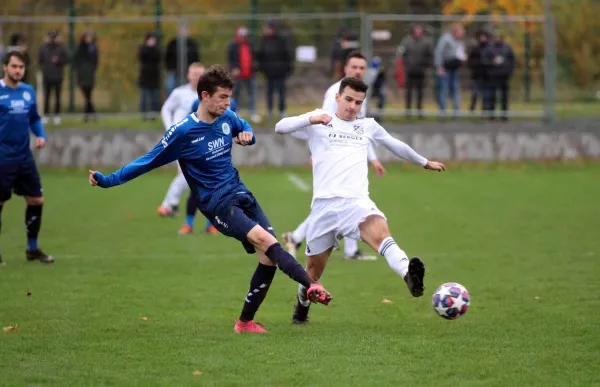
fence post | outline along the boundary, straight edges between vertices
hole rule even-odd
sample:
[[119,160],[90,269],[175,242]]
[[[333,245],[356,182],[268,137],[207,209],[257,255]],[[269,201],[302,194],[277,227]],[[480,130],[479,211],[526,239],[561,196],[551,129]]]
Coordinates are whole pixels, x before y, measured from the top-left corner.
[[177,58],[177,70],[176,68],[177,76],[176,75],[177,82],[177,86],[182,85],[186,83],[186,78],[188,57],[187,48],[187,41],[188,37],[183,35],[185,35],[183,31],[187,30],[187,20],[184,18],[180,18],[178,23],[177,44],[177,49],[178,53]]
[[162,49],[162,41],[163,43],[162,36],[162,25],[161,21],[162,17],[162,5],[161,0],[155,0],[155,13],[156,17],[155,26],[155,31],[157,43],[157,47],[161,47]]
[[552,123],[555,119],[555,113],[556,97],[555,93],[556,81],[556,28],[555,20],[549,9],[549,4],[547,4],[546,17],[544,24],[545,28],[545,46],[544,69],[545,102],[544,105],[544,119]]
[[531,79],[530,69],[531,53],[531,39],[530,26],[529,22],[526,22],[526,27],[524,35],[524,102],[529,103],[530,101]]
[[[69,54],[69,94],[68,111],[72,114],[75,110],[74,92],[75,86],[75,81],[74,79],[75,75],[74,66],[75,41],[74,30],[75,28],[74,23],[74,19],[76,15],[75,0],[69,0],[69,15],[68,32]],[[45,111],[44,114],[48,114]]]
[[257,19],[256,15],[258,10],[258,0],[250,0],[250,12],[251,16],[250,27],[250,40],[251,46],[255,49],[256,49],[257,37],[258,32],[257,23]]

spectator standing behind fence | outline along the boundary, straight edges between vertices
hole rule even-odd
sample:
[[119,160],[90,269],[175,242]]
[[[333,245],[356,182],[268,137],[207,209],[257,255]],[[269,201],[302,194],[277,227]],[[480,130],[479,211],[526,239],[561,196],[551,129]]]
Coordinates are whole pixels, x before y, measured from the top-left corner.
[[458,117],[460,112],[460,87],[459,70],[462,64],[467,59],[463,39],[465,32],[463,25],[452,25],[450,30],[442,35],[437,44],[434,54],[434,62],[439,80],[438,103],[441,115],[445,115],[446,100],[448,93],[452,96],[455,117]]
[[24,75],[21,81],[29,84],[29,74],[30,58],[24,35],[20,33],[13,33],[10,38],[9,44],[6,48],[4,55],[12,51],[19,51],[23,55],[25,62],[25,66]]
[[150,32],[145,35],[145,41],[140,47],[138,52],[139,70],[139,79],[138,83],[141,91],[140,102],[140,110],[143,120],[151,119],[154,120],[158,114],[160,107],[160,79],[161,53],[160,49],[157,45],[157,39],[154,33]]
[[339,29],[338,34],[336,38],[331,47],[330,55],[331,57],[330,70],[330,74],[334,82],[336,82],[341,79],[344,75],[343,74],[344,63],[342,60],[343,44],[349,31],[344,27]]
[[379,123],[382,120],[383,112],[386,102],[386,98],[385,94],[386,90],[385,86],[386,80],[386,72],[385,67],[381,58],[377,56],[373,58],[369,64],[369,68],[365,76],[365,83],[369,86],[370,92],[368,93],[372,100],[377,98],[377,111],[372,115]]
[[482,110],[485,110],[487,103],[489,85],[489,81],[485,65],[483,61],[483,52],[488,45],[488,34],[483,31],[478,31],[476,35],[476,43],[469,53],[467,63],[471,73],[471,98],[470,111],[474,112],[478,99],[481,98],[482,104]]
[[515,67],[515,57],[512,47],[504,41],[504,37],[502,33],[497,33],[494,37],[493,41],[483,50],[483,59],[489,75],[490,82],[487,113],[492,120],[496,117],[494,112],[496,103],[497,93],[500,92],[501,112],[501,119],[506,120],[508,119],[507,113],[508,109],[509,91],[509,81]]
[[260,71],[264,74],[267,83],[266,88],[266,92],[267,106],[269,118],[273,118],[273,99],[276,91],[279,96],[279,110],[281,117],[286,117],[286,79],[291,75],[293,68],[293,58],[291,50],[286,39],[279,35],[273,22],[269,21],[263,26],[263,36],[260,43],[257,55]]
[[256,88],[255,78],[256,62],[254,59],[254,51],[252,46],[248,40],[249,34],[249,29],[245,26],[241,26],[236,29],[233,41],[229,44],[227,52],[227,58],[229,70],[236,82],[233,92],[233,97],[236,101],[240,101],[240,93],[241,89],[245,89],[249,98],[248,105],[251,115],[251,120],[255,123],[260,122],[260,117],[257,113],[255,100]]
[[84,122],[96,118],[95,113],[95,109],[93,104],[92,95],[95,84],[95,77],[99,62],[98,49],[96,41],[96,37],[92,31],[87,31],[82,34],[79,44],[76,49],[73,60],[73,68],[76,74],[77,84],[83,94],[84,100]]
[[[179,30],[179,35],[170,40],[166,47],[165,57],[165,61],[167,73],[166,80],[166,87],[167,97],[175,87],[177,87],[187,82],[185,75],[189,66],[193,63],[200,62],[200,49],[198,41],[190,37],[190,32],[188,27],[181,27]],[[183,39],[183,44],[185,47],[186,62],[183,67],[184,72],[181,83],[177,76],[179,69],[179,63],[184,53],[180,52],[178,38]]]
[[64,68],[69,59],[69,54],[67,48],[61,40],[58,31],[53,30],[48,33],[46,41],[39,49],[39,65],[42,73],[44,98],[44,116],[42,120],[44,124],[48,122],[48,118],[50,111],[50,96],[53,92],[55,98],[54,113],[54,124],[58,125],[61,121],[60,117],[61,109],[61,94],[64,77]]
[[406,77],[405,90],[405,106],[407,115],[411,115],[412,105],[412,99],[413,91],[416,92],[416,105],[419,118],[423,118],[423,92],[425,85],[425,77],[427,69],[431,67],[433,59],[433,42],[429,37],[425,36],[423,27],[419,25],[415,25],[410,34],[403,39],[399,47],[397,52],[403,59]]

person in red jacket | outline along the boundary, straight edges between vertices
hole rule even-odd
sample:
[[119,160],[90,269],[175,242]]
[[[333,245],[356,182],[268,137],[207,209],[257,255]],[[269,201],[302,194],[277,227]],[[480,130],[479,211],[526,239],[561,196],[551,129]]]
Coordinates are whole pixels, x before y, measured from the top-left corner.
[[240,91],[242,88],[246,89],[249,99],[248,106],[251,116],[251,120],[255,123],[260,122],[260,118],[257,114],[255,100],[255,65],[253,49],[248,39],[249,31],[246,26],[239,26],[236,30],[234,40],[229,44],[228,48],[227,57],[229,70],[231,74],[235,79],[236,85],[233,91],[233,97],[236,101],[240,101]]

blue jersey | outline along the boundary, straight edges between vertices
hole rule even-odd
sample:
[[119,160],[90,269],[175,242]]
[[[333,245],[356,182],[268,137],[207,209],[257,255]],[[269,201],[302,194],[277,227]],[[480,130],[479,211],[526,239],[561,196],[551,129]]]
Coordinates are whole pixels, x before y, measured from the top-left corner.
[[[232,98],[230,98],[230,103],[229,110],[230,110],[237,113],[237,105],[236,101]],[[191,112],[196,112],[198,109],[200,103],[200,99],[196,99],[193,104],[192,107]]]
[[31,86],[24,83],[19,83],[15,89],[8,87],[3,80],[0,80],[0,164],[8,164],[25,162],[34,159],[30,147],[30,130],[39,138],[45,138],[43,127],[37,109],[35,91]]
[[[200,210],[206,215],[219,210],[221,205],[225,204],[227,198],[240,192],[248,192],[232,163],[231,151],[234,138],[241,132],[248,132],[253,133],[252,129],[246,121],[239,118],[234,112],[228,110],[212,124],[202,122],[197,118],[196,113],[192,113],[168,130],[160,141],[151,151],[117,171],[107,176],[97,173],[95,177],[100,187],[106,188],[116,186],[127,182],[151,170],[171,162],[177,160],[192,192],[198,201]],[[257,137],[253,136],[251,144],[255,143]]]

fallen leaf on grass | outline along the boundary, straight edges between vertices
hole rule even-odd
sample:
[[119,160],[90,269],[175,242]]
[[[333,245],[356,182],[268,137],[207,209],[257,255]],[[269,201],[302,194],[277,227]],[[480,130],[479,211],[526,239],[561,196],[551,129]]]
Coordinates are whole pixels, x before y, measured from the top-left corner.
[[539,300],[541,298],[539,296],[535,296],[534,298],[535,300]]
[[197,376],[201,374],[201,371],[197,370],[196,369],[193,373],[194,376]]
[[26,294],[27,296],[31,296],[32,293],[28,290]]
[[132,219],[134,218],[134,214],[132,213],[128,213],[127,216],[128,219]]
[[7,326],[9,327],[4,327],[3,330],[5,332],[17,331],[17,326]]
[[147,317],[140,317],[140,320],[145,321],[147,321]]
[[382,303],[386,303],[391,304],[394,302],[388,299],[384,298],[382,301]]

